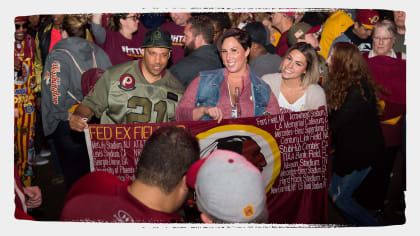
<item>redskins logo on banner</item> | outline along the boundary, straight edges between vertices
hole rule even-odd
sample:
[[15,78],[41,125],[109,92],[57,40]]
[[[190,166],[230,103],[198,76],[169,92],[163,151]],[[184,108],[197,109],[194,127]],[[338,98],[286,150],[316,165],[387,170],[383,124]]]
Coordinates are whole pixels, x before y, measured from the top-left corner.
[[264,130],[251,125],[222,125],[201,133],[196,136],[200,142],[200,158],[203,158],[209,155],[214,149],[224,149],[234,151],[242,155],[255,166],[262,171],[266,188],[266,192],[268,192],[279,174],[281,167],[281,155],[275,138],[269,133]]

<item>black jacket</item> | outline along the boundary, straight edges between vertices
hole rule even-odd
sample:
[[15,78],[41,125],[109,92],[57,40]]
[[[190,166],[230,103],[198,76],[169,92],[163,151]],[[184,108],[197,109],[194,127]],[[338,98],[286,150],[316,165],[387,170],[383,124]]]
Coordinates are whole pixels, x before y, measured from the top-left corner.
[[335,157],[333,160],[333,171],[342,176],[349,174],[355,170],[361,170],[371,166],[376,166],[384,156],[383,152],[385,151],[384,138],[380,126],[377,111],[374,89],[362,79],[362,86],[366,100],[363,100],[359,86],[353,86],[349,88],[349,92],[343,104],[337,111],[333,111],[329,116],[330,128],[332,132],[332,142],[335,147]]
[[171,73],[187,88],[190,83],[198,76],[200,71],[212,70],[217,69],[222,67],[222,65],[217,49],[214,45],[205,45],[195,50],[189,55],[185,57],[179,61],[170,68]]

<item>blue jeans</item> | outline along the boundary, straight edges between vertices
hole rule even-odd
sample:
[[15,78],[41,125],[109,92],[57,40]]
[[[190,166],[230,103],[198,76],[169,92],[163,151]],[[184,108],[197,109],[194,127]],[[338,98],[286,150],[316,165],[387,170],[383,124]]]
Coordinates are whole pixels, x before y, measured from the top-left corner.
[[337,207],[341,210],[345,217],[351,224],[363,226],[376,226],[381,225],[379,221],[374,217],[370,215],[368,211],[362,207],[354,200],[352,196],[354,192],[362,182],[370,171],[371,167],[358,171],[356,170],[349,174],[342,177],[333,172],[333,174],[328,192],[329,196]]

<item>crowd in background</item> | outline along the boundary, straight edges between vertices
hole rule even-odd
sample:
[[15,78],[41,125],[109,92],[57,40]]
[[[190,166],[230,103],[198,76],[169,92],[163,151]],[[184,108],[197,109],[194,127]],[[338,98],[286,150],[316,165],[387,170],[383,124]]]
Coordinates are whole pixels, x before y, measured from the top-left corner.
[[[42,201],[41,191],[31,183],[37,167],[53,160],[57,175],[51,177],[52,184],[66,184],[66,191],[72,195],[82,191],[80,185],[103,186],[109,183],[116,188],[97,187],[95,195],[88,198],[67,197],[61,220],[79,220],[83,217],[98,221],[125,221],[111,217],[111,209],[94,213],[86,207],[97,202],[121,202],[125,207],[137,209],[133,214],[141,215],[136,222],[145,222],[149,217],[152,222],[183,222],[185,214],[179,213],[188,193],[186,173],[191,168],[215,171],[223,178],[236,178],[225,165],[224,156],[236,160],[244,175],[250,175],[250,182],[258,182],[260,172],[257,165],[251,167],[236,154],[219,152],[209,156],[205,164],[193,165],[198,159],[194,137],[177,129],[162,130],[148,145],[162,148],[162,139],[175,136],[187,142],[184,163],[178,163],[176,147],[169,154],[152,152],[142,154],[141,160],[151,156],[154,163],[139,163],[135,181],[122,184],[109,176],[92,177],[83,131],[89,123],[109,124],[207,120],[217,120],[310,110],[325,107],[328,112],[331,142],[331,184],[328,192],[330,199],[343,214],[350,225],[382,225],[381,215],[386,204],[386,196],[395,160],[399,156],[405,159],[405,89],[406,73],[405,12],[385,10],[350,9],[302,10],[290,9],[276,12],[231,12],[111,13],[80,15],[43,15],[19,16],[15,18],[14,64],[15,168],[16,218],[32,219],[29,208],[38,207]],[[234,214],[233,205],[207,205],[210,186],[204,184],[218,182],[217,176],[209,181],[198,172],[197,181],[188,184],[190,188],[203,189],[197,204],[201,213],[201,222],[248,222],[269,223],[262,193],[256,190],[255,197],[243,197],[237,201],[256,201],[258,212],[247,220]],[[174,155],[173,166],[179,165],[178,174],[170,169],[160,169],[160,174],[153,165],[161,165],[165,160],[156,156]],[[401,204],[404,205],[405,181],[401,189]]]

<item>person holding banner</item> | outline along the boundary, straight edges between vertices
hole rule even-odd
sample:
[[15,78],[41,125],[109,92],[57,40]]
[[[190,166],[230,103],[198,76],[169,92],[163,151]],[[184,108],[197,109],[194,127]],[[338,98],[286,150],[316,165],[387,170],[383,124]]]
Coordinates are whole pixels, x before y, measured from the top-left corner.
[[244,117],[261,116],[267,114],[279,114],[279,108],[276,100],[268,85],[252,72],[247,63],[247,58],[250,52],[251,43],[251,39],[247,32],[236,28],[225,31],[219,39],[217,46],[225,68],[200,72],[199,76],[189,85],[184,95],[177,108],[175,116],[177,121],[217,120],[219,122],[224,119]]
[[143,60],[132,61],[120,64],[112,67],[104,73],[91,92],[86,96],[70,118],[70,125],[71,129],[81,132],[88,126],[85,119],[90,120],[94,115],[99,118],[101,124],[149,123],[155,123],[175,121],[175,110],[184,92],[184,87],[166,68],[171,54],[172,44],[170,35],[168,31],[157,28],[147,32],[143,41],[142,50],[144,55]]
[[319,58],[316,51],[311,45],[304,42],[298,42],[292,46],[287,52],[280,66],[282,72],[264,75],[262,78],[270,87],[278,101],[278,103],[282,112],[293,112],[317,109],[322,106],[326,106],[326,100],[325,93],[322,87],[317,84],[320,78],[319,71],[320,66],[319,62]]
[[328,193],[333,202],[342,212],[350,224],[365,226],[374,226],[382,224],[353,198],[353,194],[371,170],[378,166],[384,156],[385,147],[383,135],[379,123],[377,103],[377,87],[370,74],[368,66],[357,46],[346,42],[339,42],[334,45],[330,55],[327,60],[330,71],[327,92],[327,97],[331,135],[331,141],[335,148],[332,164],[333,171]]

